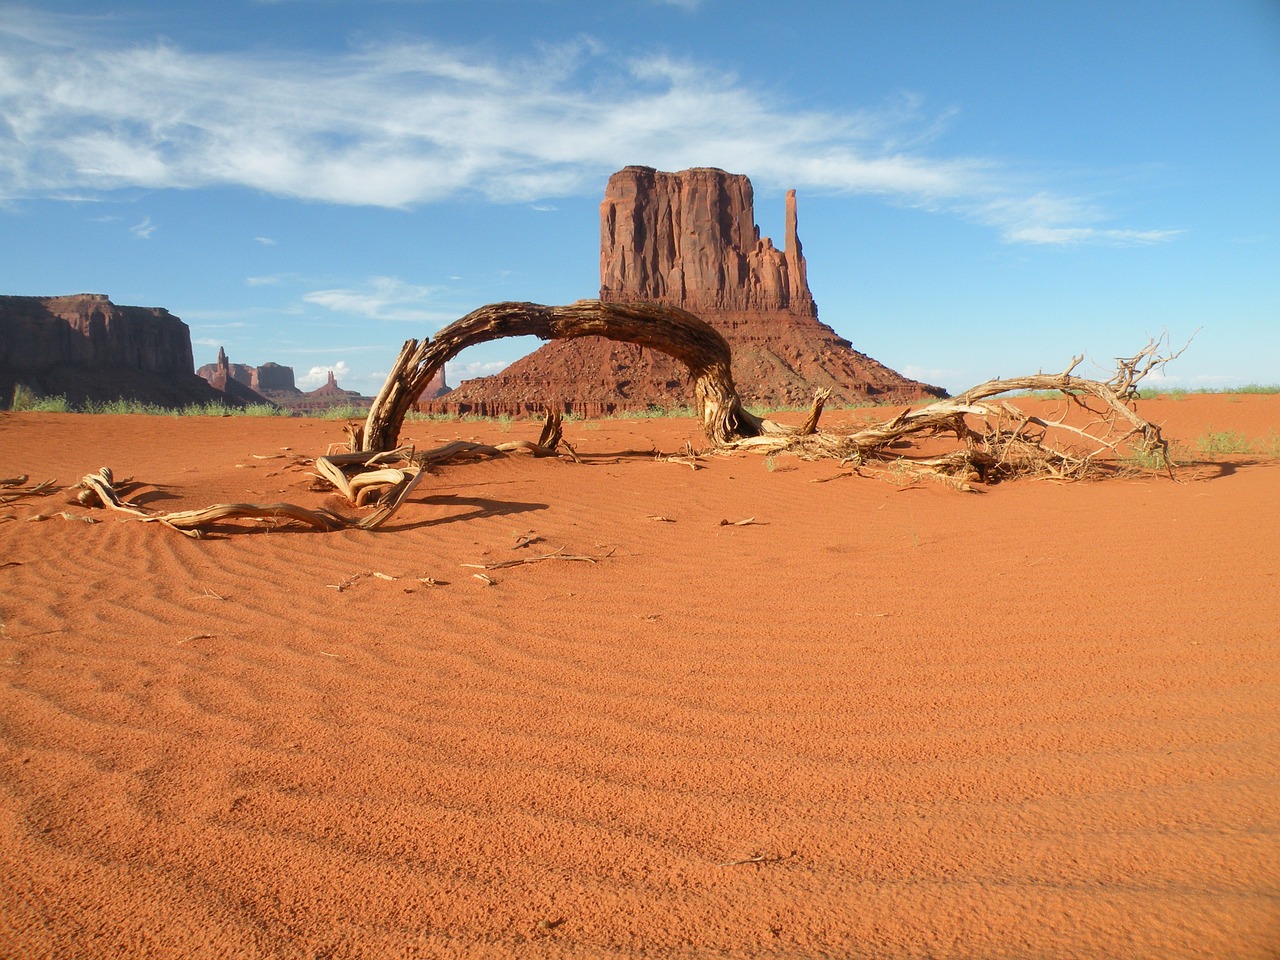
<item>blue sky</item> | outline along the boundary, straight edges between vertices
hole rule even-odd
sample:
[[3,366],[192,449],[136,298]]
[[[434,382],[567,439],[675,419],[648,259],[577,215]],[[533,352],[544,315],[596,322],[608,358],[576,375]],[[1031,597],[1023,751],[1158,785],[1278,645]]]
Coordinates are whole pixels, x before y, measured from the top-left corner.
[[[782,242],[785,189],[798,189],[800,233],[821,318],[864,352],[907,374],[957,390],[990,377],[1060,369],[1078,352],[1094,374],[1166,330],[1176,345],[1196,339],[1167,375],[1178,386],[1211,387],[1280,382],[1280,0],[756,2],[752,0],[187,0],[0,3],[0,294],[103,292],[119,303],[166,307],[190,324],[197,364],[213,361],[221,344],[234,362],[290,364],[308,388],[334,368],[342,386],[373,394],[404,339],[426,335],[483,303],[512,299],[561,304],[598,294],[598,205],[609,173],[632,162],[669,170],[712,165],[752,177],[761,232]],[[506,340],[468,351],[449,369],[450,381],[495,371],[538,344]]]

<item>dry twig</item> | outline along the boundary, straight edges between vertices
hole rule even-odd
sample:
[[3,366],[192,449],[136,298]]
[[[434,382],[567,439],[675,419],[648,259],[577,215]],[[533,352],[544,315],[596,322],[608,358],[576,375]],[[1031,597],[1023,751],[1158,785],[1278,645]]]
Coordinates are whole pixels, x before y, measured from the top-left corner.
[[22,475],[17,477],[0,479],[0,487],[6,492],[0,496],[0,504],[8,504],[25,497],[49,495],[57,489],[56,482],[50,479],[28,487],[22,487],[29,479],[27,475]]
[[[563,547],[558,550],[548,554],[495,562],[487,564],[477,564],[463,563],[464,567],[486,570],[494,570],[551,560],[578,561],[592,563],[598,563],[598,558],[582,555],[575,555],[565,554]],[[605,556],[612,556],[612,551]]]

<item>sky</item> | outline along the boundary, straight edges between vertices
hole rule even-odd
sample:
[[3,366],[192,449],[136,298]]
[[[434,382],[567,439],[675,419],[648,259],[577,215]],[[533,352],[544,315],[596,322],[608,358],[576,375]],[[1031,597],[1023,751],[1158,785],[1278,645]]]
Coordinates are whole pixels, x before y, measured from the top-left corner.
[[[904,374],[957,391],[992,377],[1058,371],[1083,354],[1081,373],[1098,377],[1160,335],[1186,352],[1165,370],[1167,384],[1198,389],[1280,383],[1280,0],[795,0],[48,0],[0,3],[0,295],[108,294],[118,304],[166,307],[190,326],[197,367],[225,348],[233,363],[292,365],[301,388],[317,387],[332,369],[343,387],[374,395],[404,340],[427,336],[478,306],[507,299],[563,304],[599,294],[599,205],[609,173],[633,163],[671,171],[709,165],[751,177],[760,232],[782,246],[785,190],[797,189],[799,230],[820,318],[860,350]],[[449,383],[498,371],[539,344],[507,339],[465,351],[447,369]]]

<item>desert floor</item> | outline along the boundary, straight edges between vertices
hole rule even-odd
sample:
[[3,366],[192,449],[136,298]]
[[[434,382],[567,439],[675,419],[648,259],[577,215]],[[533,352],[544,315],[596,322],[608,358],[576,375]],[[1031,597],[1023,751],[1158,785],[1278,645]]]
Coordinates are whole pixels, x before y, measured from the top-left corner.
[[[384,531],[328,533],[242,522],[237,533],[196,541],[163,527],[72,504],[64,492],[0,505],[0,822],[0,956],[29,958],[786,956],[791,957],[1268,957],[1280,942],[1280,396],[1213,396],[1148,400],[1140,408],[1185,450],[1178,482],[1159,476],[1069,484],[1026,480],[965,492],[849,475],[835,464],[746,455],[707,458],[702,470],[654,458],[701,441],[693,420],[570,422],[565,433],[586,463],[518,456],[436,469]],[[313,420],[102,416],[0,413],[0,474],[70,484],[104,464],[139,483],[134,500],[163,510],[278,499],[352,513],[288,455],[317,455],[342,439],[341,424]],[[537,424],[413,422],[401,437],[423,448],[460,437],[537,437]],[[1262,453],[1198,454],[1195,440],[1224,429],[1242,433]],[[598,561],[556,559],[492,570],[486,585],[473,566],[559,550]],[[827,428],[884,413],[835,410]]]

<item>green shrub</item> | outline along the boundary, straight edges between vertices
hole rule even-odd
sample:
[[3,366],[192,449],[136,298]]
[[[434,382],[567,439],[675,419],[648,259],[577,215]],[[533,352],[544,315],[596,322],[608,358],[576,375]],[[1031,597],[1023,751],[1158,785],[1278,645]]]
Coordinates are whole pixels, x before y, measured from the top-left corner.
[[51,397],[44,397],[37,394],[24,384],[15,385],[10,407],[12,412],[52,412],[63,413],[71,411],[71,407],[65,396]]
[[344,403],[322,410],[308,413],[307,415],[324,420],[365,420],[368,415],[368,408],[352,403]]
[[1243,434],[1233,431],[1214,431],[1211,427],[1208,432],[1200,436],[1196,441],[1197,449],[1201,452],[1209,455],[1210,459],[1219,454],[1251,453],[1251,446],[1248,440]]

